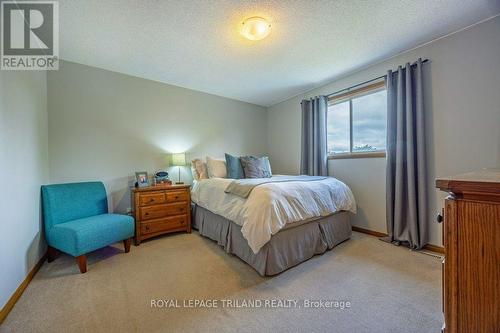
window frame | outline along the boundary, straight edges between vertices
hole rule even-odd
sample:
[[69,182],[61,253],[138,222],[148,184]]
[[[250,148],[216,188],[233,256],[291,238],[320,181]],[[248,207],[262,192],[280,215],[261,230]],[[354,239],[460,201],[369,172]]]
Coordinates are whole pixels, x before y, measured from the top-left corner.
[[340,159],[363,158],[386,158],[386,149],[383,150],[359,152],[353,152],[353,120],[352,99],[363,96],[375,93],[386,89],[385,81],[381,80],[359,88],[331,96],[328,99],[328,106],[345,102],[349,101],[349,125],[350,133],[349,137],[350,143],[349,152],[343,153],[336,153],[328,154],[327,159]]

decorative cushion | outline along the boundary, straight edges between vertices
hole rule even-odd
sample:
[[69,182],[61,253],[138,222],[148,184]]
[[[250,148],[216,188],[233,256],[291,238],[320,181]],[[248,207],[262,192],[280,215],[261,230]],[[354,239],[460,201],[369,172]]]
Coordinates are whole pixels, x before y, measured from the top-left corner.
[[74,220],[54,225],[49,231],[47,235],[48,243],[59,250],[76,257],[125,239],[130,238],[134,236],[134,220],[131,216],[114,214],[103,214]]
[[227,174],[227,178],[236,179],[240,179],[245,178],[245,177],[242,165],[241,166],[240,158],[226,153],[225,155],[226,163]]
[[211,178],[226,178],[227,176],[226,163],[224,160],[220,160],[214,159],[210,157],[207,157],[207,163],[208,177]]
[[249,156],[245,156],[240,158],[241,163],[245,174],[245,178],[268,178],[272,177],[271,167],[269,160],[267,156],[261,157]]
[[204,179],[208,179],[207,165],[200,159],[195,159],[191,161],[191,169],[193,176],[194,179],[198,181]]

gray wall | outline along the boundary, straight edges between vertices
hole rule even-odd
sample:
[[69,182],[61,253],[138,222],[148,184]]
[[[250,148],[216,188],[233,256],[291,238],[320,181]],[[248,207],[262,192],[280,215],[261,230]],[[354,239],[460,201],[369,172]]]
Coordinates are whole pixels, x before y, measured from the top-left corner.
[[[431,226],[429,235],[431,244],[441,245],[441,226],[434,223],[435,215],[442,205],[443,194],[434,189],[434,178],[441,176],[445,176],[485,167],[500,167],[500,16],[436,41],[360,71],[331,83],[268,108],[268,132],[270,160],[275,171],[285,173],[298,173],[300,157],[300,100],[316,95],[327,94],[384,74],[389,69],[394,69],[408,61],[413,62],[419,57],[431,60],[426,66],[425,95],[426,102],[429,164],[428,195],[430,208],[428,219]],[[355,225],[377,231],[385,232],[385,159],[353,159],[330,161],[330,167],[333,175],[344,181],[353,189],[360,211],[354,221]]]
[[40,216],[40,186],[48,181],[47,113],[46,93],[46,72],[28,71],[0,71],[0,171],[3,186],[0,192],[0,224],[1,228],[0,247],[0,308],[2,308],[44,253],[46,246],[41,235],[42,226]]
[[[224,158],[224,152],[232,152],[236,154],[261,154],[267,152],[267,113],[265,108],[250,104],[144,79],[68,62],[62,62],[59,70],[48,73],[50,182],[64,182],[98,180],[105,182],[110,198],[110,208],[118,212],[126,212],[130,205],[129,186],[133,183],[134,172],[143,170],[151,173],[168,167],[168,152],[187,152],[187,158],[211,156]],[[191,181],[190,168],[184,168],[181,175],[184,181]],[[172,178],[177,179],[176,167],[171,174]]]

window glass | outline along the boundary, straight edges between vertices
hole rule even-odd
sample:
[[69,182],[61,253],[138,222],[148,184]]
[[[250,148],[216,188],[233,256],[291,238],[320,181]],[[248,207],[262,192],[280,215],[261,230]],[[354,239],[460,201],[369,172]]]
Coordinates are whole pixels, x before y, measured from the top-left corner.
[[328,109],[327,122],[327,140],[328,154],[347,153],[350,151],[350,134],[349,101],[338,103],[339,104],[330,105]]
[[[355,96],[356,92],[338,98],[344,98],[344,100],[337,102],[334,101],[329,105],[327,119],[327,139],[328,155],[364,152],[362,153],[377,152],[384,152],[386,148],[387,92],[379,86],[364,94]],[[352,129],[352,136],[350,132]]]
[[352,147],[353,152],[385,151],[386,145],[386,128],[387,100],[386,89],[378,92],[352,99],[352,113],[353,143]]

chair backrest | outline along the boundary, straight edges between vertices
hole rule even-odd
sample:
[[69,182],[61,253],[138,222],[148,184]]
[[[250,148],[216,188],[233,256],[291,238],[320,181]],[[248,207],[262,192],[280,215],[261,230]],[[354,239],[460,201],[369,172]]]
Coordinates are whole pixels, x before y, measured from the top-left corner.
[[45,185],[41,187],[42,197],[42,204],[45,229],[46,233],[55,225],[77,219],[108,213],[108,207],[106,191],[103,182],[83,182],[81,183],[73,183],[63,184]]

